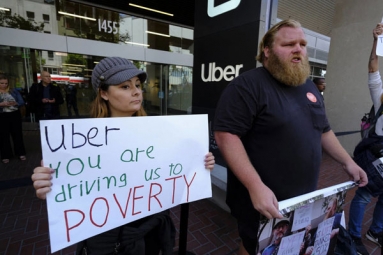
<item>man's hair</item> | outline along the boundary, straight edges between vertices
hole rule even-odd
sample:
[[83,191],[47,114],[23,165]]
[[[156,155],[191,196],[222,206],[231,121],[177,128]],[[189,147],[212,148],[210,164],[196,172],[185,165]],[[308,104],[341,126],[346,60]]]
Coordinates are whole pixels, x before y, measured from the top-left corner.
[[0,80],[6,79],[7,81],[8,79],[8,77],[4,74],[0,73]]
[[313,81],[317,86],[319,84],[320,80],[321,80],[323,79],[324,81],[324,77],[317,77],[313,79]]
[[258,54],[256,58],[256,60],[263,64],[265,60],[264,49],[267,47],[271,48],[274,41],[275,35],[280,29],[284,27],[301,28],[301,24],[297,21],[292,19],[288,19],[286,20],[280,21],[280,22],[276,24],[266,32],[266,33],[263,37],[259,45],[259,49]]

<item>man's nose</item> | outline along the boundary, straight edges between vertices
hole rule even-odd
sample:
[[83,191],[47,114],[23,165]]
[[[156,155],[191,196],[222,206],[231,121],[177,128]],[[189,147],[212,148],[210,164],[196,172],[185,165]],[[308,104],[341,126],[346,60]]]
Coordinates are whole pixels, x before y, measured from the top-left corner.
[[296,44],[293,49],[293,50],[294,53],[298,53],[302,51],[303,49],[303,48],[300,44]]

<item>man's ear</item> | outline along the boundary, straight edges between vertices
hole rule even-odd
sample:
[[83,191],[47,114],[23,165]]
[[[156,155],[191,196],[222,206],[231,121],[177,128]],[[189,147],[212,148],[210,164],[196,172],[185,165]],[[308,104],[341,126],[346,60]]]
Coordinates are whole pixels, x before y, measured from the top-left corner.
[[263,53],[266,58],[269,58],[270,53],[270,49],[268,46],[264,48]]

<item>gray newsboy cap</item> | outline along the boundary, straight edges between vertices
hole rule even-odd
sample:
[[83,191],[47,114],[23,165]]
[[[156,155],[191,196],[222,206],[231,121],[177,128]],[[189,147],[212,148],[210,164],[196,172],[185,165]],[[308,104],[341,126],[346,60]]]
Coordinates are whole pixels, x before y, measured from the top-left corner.
[[124,58],[118,57],[108,57],[103,59],[97,64],[93,70],[92,77],[92,84],[95,91],[97,91],[100,86],[102,80],[104,84],[113,85],[117,85],[122,83],[136,76],[140,79],[141,83],[142,83],[146,80],[147,76],[146,72],[143,71],[136,68],[136,66],[128,60]]

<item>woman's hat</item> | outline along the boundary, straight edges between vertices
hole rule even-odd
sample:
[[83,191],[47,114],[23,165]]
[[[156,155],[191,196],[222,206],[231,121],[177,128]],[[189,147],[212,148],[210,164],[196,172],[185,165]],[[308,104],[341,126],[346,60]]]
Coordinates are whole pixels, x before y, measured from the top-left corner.
[[95,91],[97,91],[101,83],[112,85],[117,85],[122,83],[136,76],[140,79],[141,83],[142,83],[146,80],[147,76],[146,72],[140,70],[130,61],[124,58],[116,57],[108,57],[103,59],[97,64],[93,70],[92,77],[92,84]]

